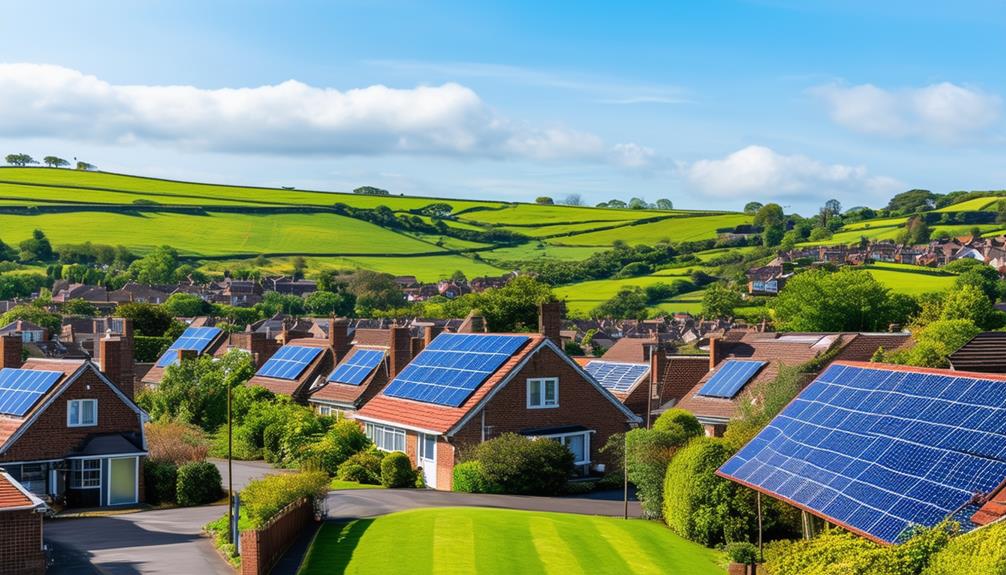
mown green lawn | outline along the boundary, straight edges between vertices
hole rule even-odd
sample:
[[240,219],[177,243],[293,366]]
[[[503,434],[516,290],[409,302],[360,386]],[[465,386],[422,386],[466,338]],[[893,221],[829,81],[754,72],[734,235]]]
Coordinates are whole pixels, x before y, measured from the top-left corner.
[[378,485],[363,484],[353,481],[347,481],[336,479],[332,479],[329,486],[333,490],[348,490],[371,489],[382,489],[384,486]]
[[318,534],[300,571],[300,575],[369,574],[393,573],[457,575],[475,573],[482,575],[546,574],[552,575],[599,574],[722,575],[721,554],[680,538],[658,522],[564,514],[476,508],[439,508],[406,511],[344,524],[327,523]]

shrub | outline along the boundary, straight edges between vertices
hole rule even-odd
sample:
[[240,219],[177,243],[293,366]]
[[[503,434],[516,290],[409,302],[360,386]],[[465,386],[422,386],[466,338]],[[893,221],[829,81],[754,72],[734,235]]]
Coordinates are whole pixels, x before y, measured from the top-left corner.
[[754,521],[754,492],[715,475],[715,471],[734,453],[722,439],[699,437],[693,439],[674,456],[667,468],[664,486],[664,520],[671,529],[680,535],[704,545],[711,546],[727,541],[747,540]]
[[158,336],[153,337],[148,336],[134,335],[134,355],[135,361],[142,363],[151,363],[156,361],[173,342],[170,338]]
[[413,487],[416,481],[416,473],[407,454],[400,452],[392,452],[383,458],[381,465],[381,484],[386,487],[390,488]]
[[561,493],[573,470],[574,460],[572,453],[558,442],[544,439],[535,440],[512,433],[508,433],[477,445],[472,451],[470,459],[479,461],[483,465],[486,476],[491,483],[499,487],[501,492],[517,494],[552,495]]
[[727,545],[725,550],[728,557],[733,563],[752,564],[757,561],[757,547],[748,542],[735,542]]
[[327,491],[329,479],[326,473],[316,471],[277,475],[270,475],[250,483],[241,491],[241,500],[251,528],[261,527],[289,504],[306,497],[316,500],[324,496]]
[[222,496],[223,490],[221,486],[221,474],[215,465],[209,462],[190,462],[179,467],[177,473],[177,503],[182,506],[193,506],[207,504],[218,500]]
[[264,460],[269,463],[278,463],[280,457],[279,453],[284,431],[281,423],[277,422],[270,425],[264,429],[262,436],[262,451]]
[[144,476],[145,496],[146,502],[155,505],[163,503],[172,503],[177,501],[177,485],[178,467],[173,461],[157,460],[147,458],[144,462],[143,469]]
[[502,490],[490,481],[481,462],[476,460],[471,460],[459,464],[454,467],[453,474],[453,491],[471,493],[497,493]]
[[193,461],[201,461],[205,459],[209,448],[209,443],[204,432],[196,426],[179,422],[164,422],[162,423],[149,423],[145,425],[145,434],[147,439],[149,456],[150,460],[167,461],[178,465]]
[[1006,573],[1006,522],[999,522],[976,532],[957,536],[950,540],[944,548],[931,557],[928,566],[923,570],[922,575],[976,575],[980,573]]
[[680,429],[687,438],[695,437],[703,435],[704,431],[703,426],[692,413],[686,410],[678,408],[673,408],[664,412],[653,422],[652,429],[660,431],[668,431],[676,429]]
[[376,485],[381,483],[381,462],[385,453],[372,448],[352,455],[340,465],[337,472],[337,478],[341,480],[358,482],[364,484]]
[[330,475],[334,475],[338,472],[339,466],[353,455],[367,448],[371,443],[357,423],[347,419],[338,422],[316,443],[308,445],[298,457],[302,468],[308,467],[326,472]]
[[666,422],[667,430],[647,429],[635,429],[627,433],[624,437],[629,480],[636,486],[642,509],[646,517],[658,517],[662,514],[664,481],[668,466],[675,452],[689,440],[682,427]]

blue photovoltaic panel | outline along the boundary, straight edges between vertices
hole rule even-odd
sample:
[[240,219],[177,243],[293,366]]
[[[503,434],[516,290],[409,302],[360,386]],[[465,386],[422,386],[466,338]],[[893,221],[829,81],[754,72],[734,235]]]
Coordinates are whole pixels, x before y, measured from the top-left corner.
[[354,353],[337,366],[328,377],[327,381],[355,385],[360,385],[374,370],[383,360],[386,351],[369,349],[357,349]]
[[178,350],[195,350],[198,354],[202,354],[210,343],[223,331],[215,327],[190,327],[185,329],[183,333],[168,349],[157,361],[156,366],[163,368],[175,363],[178,361]]
[[709,397],[724,398],[729,399],[734,397],[737,393],[767,362],[762,361],[742,360],[726,360],[715,372],[699,391],[698,395]]
[[0,413],[20,417],[25,415],[36,403],[42,396],[49,392],[53,385],[64,375],[62,372],[35,370],[4,368],[0,370]]
[[322,348],[292,345],[284,345],[257,371],[256,375],[281,379],[294,380],[298,378],[312,361],[322,352]]
[[896,542],[909,525],[933,526],[963,506],[965,513],[957,518],[965,531],[974,527],[969,518],[977,509],[969,504],[974,494],[991,492],[1006,476],[1006,382],[996,380],[835,364],[816,379],[761,432],[718,470],[722,475],[791,502],[881,542]]
[[460,406],[487,378],[528,341],[528,337],[520,336],[464,334],[447,333],[440,335],[414,359],[407,366],[382,392],[389,396],[454,407]]
[[589,362],[585,368],[602,386],[611,391],[628,392],[638,380],[649,372],[650,365],[646,364],[640,364],[624,363],[595,360]]

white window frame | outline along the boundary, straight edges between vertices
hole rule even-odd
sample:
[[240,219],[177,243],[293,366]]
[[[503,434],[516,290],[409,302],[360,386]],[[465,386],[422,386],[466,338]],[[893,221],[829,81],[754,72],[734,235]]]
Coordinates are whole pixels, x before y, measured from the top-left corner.
[[[71,466],[69,487],[72,489],[101,489],[102,485],[102,460],[98,458],[90,459],[71,459]],[[98,465],[95,467],[84,467],[92,462]],[[89,479],[85,479],[85,474],[93,474]],[[87,484],[93,483],[96,476],[97,484]]]
[[583,436],[584,440],[584,455],[588,459],[574,462],[574,466],[586,466],[591,464],[591,436],[594,432],[589,431],[580,431],[569,433],[537,436],[538,438],[555,440],[565,447],[567,439],[574,436]]
[[404,429],[372,423],[365,423],[365,433],[379,450],[389,452],[400,451],[405,453],[406,439],[406,432]]
[[[75,399],[67,401],[67,427],[92,427],[98,425],[98,399]],[[89,422],[83,422],[82,419],[84,411],[83,406],[87,403],[93,404],[93,421]],[[76,411],[78,418],[74,423],[72,415],[76,404]]]
[[[555,377],[547,377],[543,378],[528,378],[526,387],[527,395],[527,409],[550,409],[559,407],[559,378]],[[539,386],[539,402],[534,404],[532,391],[535,386]],[[553,398],[550,402],[547,398],[547,388],[551,385],[553,390]]]

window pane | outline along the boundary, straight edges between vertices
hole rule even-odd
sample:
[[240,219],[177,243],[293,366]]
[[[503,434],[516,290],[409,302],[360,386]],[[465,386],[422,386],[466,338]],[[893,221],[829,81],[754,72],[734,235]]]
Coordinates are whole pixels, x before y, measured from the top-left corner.
[[575,435],[573,436],[568,436],[566,444],[567,448],[573,453],[575,462],[578,462],[587,460],[585,449],[585,439],[583,435]]
[[79,402],[74,400],[69,402],[69,423],[73,425],[79,424]]
[[82,401],[82,424],[95,424],[95,413],[96,401]]
[[556,401],[556,392],[557,382],[553,380],[548,380],[544,382],[545,392],[545,404],[554,404]]
[[541,405],[541,382],[538,380],[530,380],[529,385],[530,400],[529,402],[531,406],[537,406]]

